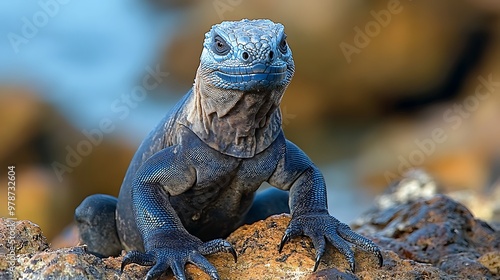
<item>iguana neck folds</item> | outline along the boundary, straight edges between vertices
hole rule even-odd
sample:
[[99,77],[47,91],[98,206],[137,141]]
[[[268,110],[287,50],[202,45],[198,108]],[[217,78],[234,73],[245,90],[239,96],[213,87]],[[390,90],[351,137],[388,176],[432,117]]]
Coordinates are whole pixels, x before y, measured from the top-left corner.
[[283,93],[275,89],[264,91],[245,91],[221,89],[206,84],[197,77],[191,94],[184,109],[189,111],[179,115],[186,117],[179,121],[191,130],[209,146],[225,154],[240,158],[249,158],[262,151],[270,145],[279,136],[281,125],[281,115],[278,107]]

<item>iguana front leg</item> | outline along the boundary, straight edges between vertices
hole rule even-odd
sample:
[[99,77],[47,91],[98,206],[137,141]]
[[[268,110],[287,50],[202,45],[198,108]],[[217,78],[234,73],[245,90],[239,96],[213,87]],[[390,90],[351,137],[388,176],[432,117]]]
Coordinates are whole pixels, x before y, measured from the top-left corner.
[[171,146],[157,153],[145,162],[138,171],[132,186],[132,202],[135,219],[144,244],[145,252],[131,251],[124,257],[122,264],[122,271],[127,264],[134,263],[142,265],[152,265],[145,279],[156,279],[171,268],[177,279],[186,279],[184,267],[187,262],[197,265],[213,279],[219,279],[216,269],[203,255],[211,254],[217,252],[231,252],[236,262],[236,254],[232,246],[227,241],[220,239],[204,242],[187,231],[169,201],[171,195],[180,194],[194,185],[196,177],[196,170],[186,165],[182,150],[177,146]]
[[317,168],[303,152],[291,142],[286,141],[286,151],[282,161],[273,175],[270,182],[276,186],[290,190],[290,206],[292,218],[285,232],[279,247],[280,253],[285,243],[295,236],[305,235],[310,237],[316,249],[316,259],[313,271],[317,270],[321,256],[325,253],[326,243],[325,238],[340,251],[347,259],[349,263],[351,272],[355,272],[355,261],[354,254],[346,240],[374,254],[378,258],[380,267],[383,261],[380,250],[377,245],[370,240],[352,231],[349,226],[339,221],[328,213],[327,206],[327,201],[326,188],[323,176]]

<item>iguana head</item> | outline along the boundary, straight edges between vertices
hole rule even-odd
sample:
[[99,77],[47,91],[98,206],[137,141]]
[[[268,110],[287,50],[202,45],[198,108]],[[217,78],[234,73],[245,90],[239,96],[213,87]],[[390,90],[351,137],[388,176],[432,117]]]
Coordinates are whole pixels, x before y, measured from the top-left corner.
[[281,119],[279,107],[284,92],[293,77],[295,67],[291,51],[287,43],[283,25],[267,20],[244,20],[238,21],[227,21],[215,25],[205,35],[201,57],[193,89],[193,96],[188,107],[185,124],[207,144],[222,153],[243,158],[251,157],[268,147],[276,138],[281,131]]
[[216,87],[227,90],[256,91],[279,87],[286,87],[291,81],[294,71],[294,64],[290,48],[287,43],[283,25],[269,20],[249,20],[245,19],[240,21],[227,21],[213,26],[210,31],[205,34],[200,66],[200,77],[205,82]]

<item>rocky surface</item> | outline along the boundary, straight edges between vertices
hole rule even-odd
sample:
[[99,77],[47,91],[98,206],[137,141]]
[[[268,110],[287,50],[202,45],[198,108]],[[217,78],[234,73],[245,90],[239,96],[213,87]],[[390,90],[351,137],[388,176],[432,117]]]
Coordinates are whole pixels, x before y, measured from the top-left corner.
[[[276,215],[250,225],[242,226],[228,237],[238,253],[238,262],[234,263],[230,254],[218,254],[207,257],[217,267],[222,279],[458,279],[498,279],[500,275],[500,232],[493,229],[483,221],[474,218],[464,206],[443,195],[436,195],[429,198],[424,198],[388,207],[375,209],[360,219],[354,227],[359,232],[371,238],[383,248],[384,265],[379,269],[376,258],[363,251],[355,249],[357,265],[355,275],[347,271],[347,262],[339,252],[330,246],[326,252],[316,273],[312,272],[314,261],[314,247],[308,238],[297,238],[286,244],[281,254],[278,251],[278,245],[290,218],[289,215]],[[14,227],[8,227],[10,222],[5,219],[0,219],[0,231],[1,235],[0,278],[12,277],[30,279],[141,279],[149,268],[133,264],[127,266],[124,272],[120,273],[121,256],[116,258],[99,258],[87,253],[84,246],[80,246],[55,250],[50,249],[38,226],[28,221],[16,221]],[[15,236],[14,246],[16,257],[15,265],[10,268],[5,253],[9,250],[8,237],[12,228]],[[188,275],[192,279],[210,279],[203,272],[193,265],[187,264]],[[161,279],[174,279],[170,272]]]
[[499,267],[498,258],[500,251],[500,232],[495,230],[488,224],[475,218],[467,208],[444,195],[436,195],[430,198],[398,205],[384,209],[375,210],[360,220],[354,228],[359,232],[372,237],[377,244],[386,249],[394,252],[402,258],[413,260],[417,262],[429,264],[450,276],[458,276],[462,279],[493,279],[500,276],[498,272]]

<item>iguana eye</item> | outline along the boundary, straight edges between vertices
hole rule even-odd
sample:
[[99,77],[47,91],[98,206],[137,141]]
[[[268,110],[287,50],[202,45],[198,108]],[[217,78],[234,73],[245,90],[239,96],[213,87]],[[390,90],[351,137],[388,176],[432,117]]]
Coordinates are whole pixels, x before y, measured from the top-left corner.
[[287,46],[286,35],[283,35],[283,36],[280,42],[279,47],[280,53],[281,51],[284,55],[287,51]]
[[230,50],[230,48],[223,38],[218,35],[217,35],[214,37],[213,50],[217,55],[226,55]]

